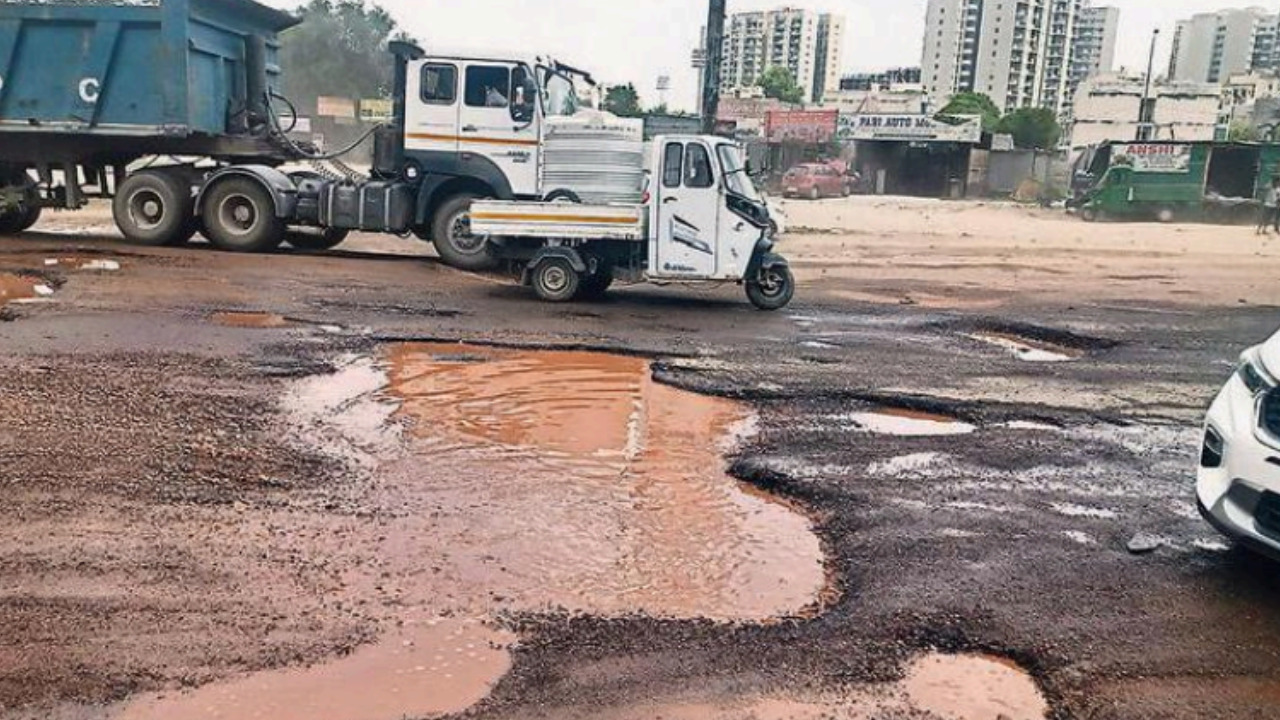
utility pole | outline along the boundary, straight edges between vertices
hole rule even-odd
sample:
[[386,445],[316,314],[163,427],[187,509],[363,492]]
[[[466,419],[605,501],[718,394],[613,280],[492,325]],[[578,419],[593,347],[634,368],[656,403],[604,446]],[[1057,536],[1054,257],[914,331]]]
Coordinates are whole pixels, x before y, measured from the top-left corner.
[[1153,31],[1148,64],[1143,93],[1140,105],[1136,141],[1150,141],[1154,139],[1155,131],[1154,117],[1155,103],[1151,96],[1151,91],[1153,82],[1156,47],[1160,32],[1158,28]]
[[709,8],[705,42],[706,58],[702,81],[703,92],[701,100],[702,129],[705,134],[714,134],[719,105],[723,56],[724,34],[727,10],[727,0],[709,0]]

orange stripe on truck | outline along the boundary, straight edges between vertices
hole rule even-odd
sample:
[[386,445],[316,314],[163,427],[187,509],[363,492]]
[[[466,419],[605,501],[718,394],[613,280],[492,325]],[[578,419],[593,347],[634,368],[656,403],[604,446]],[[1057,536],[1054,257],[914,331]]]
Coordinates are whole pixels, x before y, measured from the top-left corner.
[[505,213],[472,213],[473,220],[490,220],[497,221],[502,220],[520,222],[572,222],[606,224],[632,224],[637,222],[637,218],[621,217],[588,216],[584,215],[576,216],[557,216]]
[[509,145],[514,146],[536,146],[540,143],[536,140],[510,139],[478,137],[469,137],[433,134],[427,133],[407,133],[406,139],[448,142],[456,142],[478,144]]

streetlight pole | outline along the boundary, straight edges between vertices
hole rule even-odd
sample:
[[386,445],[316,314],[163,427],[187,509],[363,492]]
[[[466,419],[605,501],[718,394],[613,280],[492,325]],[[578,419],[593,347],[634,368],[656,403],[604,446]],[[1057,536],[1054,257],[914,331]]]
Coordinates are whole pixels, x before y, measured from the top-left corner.
[[1153,31],[1148,64],[1143,93],[1139,111],[1139,120],[1136,141],[1151,141],[1154,137],[1154,103],[1151,99],[1151,93],[1153,81],[1156,47],[1160,32],[1158,28]]
[[705,134],[714,134],[719,105],[723,56],[724,34],[727,10],[727,0],[709,0],[709,7],[706,31],[706,61],[703,70],[703,94],[701,99],[702,129]]

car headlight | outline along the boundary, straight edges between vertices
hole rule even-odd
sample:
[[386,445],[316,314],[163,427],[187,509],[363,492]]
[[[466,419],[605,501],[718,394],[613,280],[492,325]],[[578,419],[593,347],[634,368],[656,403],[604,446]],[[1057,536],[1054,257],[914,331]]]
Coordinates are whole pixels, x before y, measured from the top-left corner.
[[1261,362],[1253,351],[1249,351],[1242,356],[1240,365],[1238,369],[1238,374],[1244,384],[1252,394],[1256,396],[1264,393],[1275,387],[1275,383],[1263,367]]

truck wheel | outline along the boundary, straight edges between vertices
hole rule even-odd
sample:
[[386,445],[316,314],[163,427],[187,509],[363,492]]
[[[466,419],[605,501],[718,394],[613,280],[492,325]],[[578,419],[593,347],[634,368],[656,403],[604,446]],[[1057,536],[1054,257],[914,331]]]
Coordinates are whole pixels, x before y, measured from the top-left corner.
[[276,214],[273,201],[267,190],[254,180],[238,177],[233,177],[221,181],[208,191],[204,201],[202,215],[206,234],[215,247],[221,250],[235,252],[261,252],[275,249],[283,242],[286,225]]
[[1086,206],[1080,210],[1080,218],[1086,222],[1095,222],[1099,220],[1099,212],[1095,207]]
[[1172,207],[1162,206],[1156,210],[1156,220],[1161,223],[1169,223],[1173,221],[1175,217],[1175,213]]
[[470,211],[472,203],[479,196],[471,194],[461,194],[447,201],[437,210],[432,229],[433,243],[439,255],[446,264],[459,269],[474,271],[492,270],[498,266],[498,259],[486,236],[472,235],[471,230]]
[[0,213],[0,234],[15,234],[23,232],[35,225],[42,213],[42,208],[38,205],[28,204],[8,212]]
[[322,251],[334,248],[342,244],[348,237],[349,231],[345,229],[329,228],[320,231],[313,229],[290,229],[286,236],[286,241],[295,249],[310,251]]
[[809,199],[813,201],[821,200],[821,192],[818,187],[815,186],[810,190],[809,195]]
[[795,290],[794,277],[788,266],[782,265],[776,265],[770,268],[762,268],[757,279],[747,283],[746,289],[749,301],[758,309],[768,311],[775,311],[786,307],[793,298]]
[[130,176],[121,185],[113,201],[113,215],[118,228],[128,241],[139,245],[158,246],[186,243],[194,234],[197,226],[193,222],[194,206],[189,185],[176,174],[154,171],[143,171]]
[[532,284],[538,297],[545,301],[559,303],[568,302],[578,294],[582,284],[582,277],[565,258],[546,258],[535,267],[531,279]]

